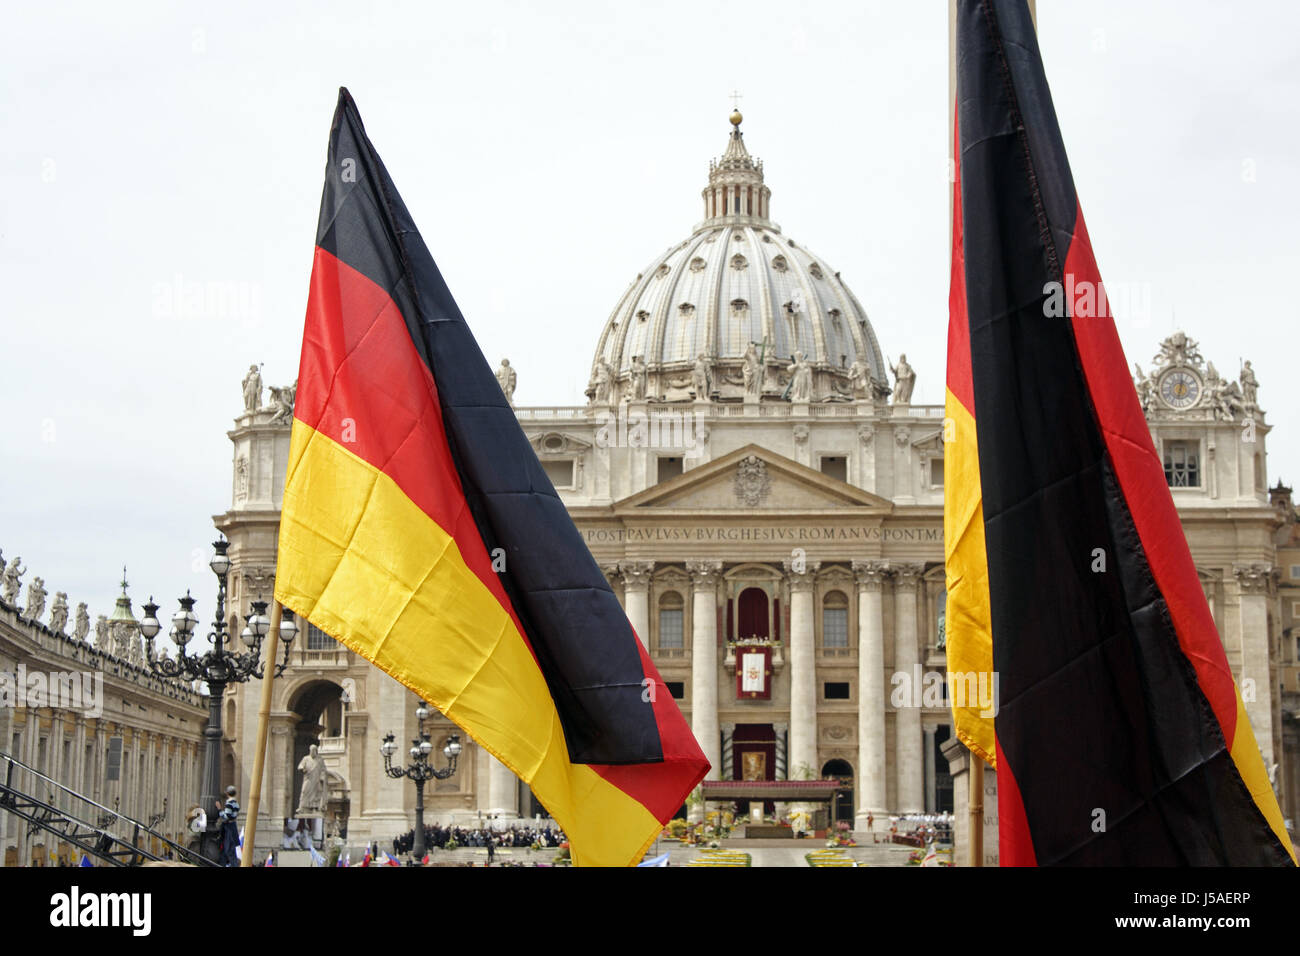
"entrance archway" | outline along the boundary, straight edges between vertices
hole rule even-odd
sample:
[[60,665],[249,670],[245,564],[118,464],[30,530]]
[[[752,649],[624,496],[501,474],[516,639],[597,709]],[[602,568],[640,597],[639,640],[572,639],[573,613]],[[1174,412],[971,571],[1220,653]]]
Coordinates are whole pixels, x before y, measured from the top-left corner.
[[832,759],[824,764],[821,773],[822,779],[839,779],[844,785],[844,789],[837,794],[832,810],[832,818],[834,822],[847,821],[852,824],[854,820],[854,803],[853,794],[854,772],[852,767],[847,761],[840,759]]
[[343,736],[343,687],[332,681],[323,679],[310,682],[298,689],[289,702],[289,710],[299,718],[294,725],[292,758],[289,770],[293,774],[287,813],[292,815],[302,788],[303,774],[298,768],[303,758],[308,755],[311,745],[319,742],[322,738]]

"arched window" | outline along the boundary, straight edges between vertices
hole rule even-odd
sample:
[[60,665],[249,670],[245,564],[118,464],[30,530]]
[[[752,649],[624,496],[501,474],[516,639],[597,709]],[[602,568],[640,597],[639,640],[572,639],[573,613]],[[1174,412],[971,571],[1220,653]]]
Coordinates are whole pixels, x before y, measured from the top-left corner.
[[841,590],[828,591],[823,600],[822,617],[822,644],[824,649],[845,649],[849,648],[848,633],[848,601],[846,596]]
[[673,591],[664,593],[659,600],[658,641],[658,647],[665,650],[684,649],[684,602],[680,593]]
[[769,601],[767,593],[760,587],[748,587],[741,592],[738,603],[737,638],[744,640],[754,638],[762,639],[770,637]]

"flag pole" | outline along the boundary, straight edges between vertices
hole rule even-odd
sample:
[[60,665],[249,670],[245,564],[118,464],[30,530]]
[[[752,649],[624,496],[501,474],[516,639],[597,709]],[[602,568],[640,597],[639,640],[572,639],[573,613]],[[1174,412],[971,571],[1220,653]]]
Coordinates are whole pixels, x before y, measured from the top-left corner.
[[984,760],[973,751],[970,752],[969,795],[969,818],[970,832],[968,865],[972,867],[983,867],[983,844],[984,830],[983,821],[984,809],[983,805],[984,787]]
[[260,800],[273,687],[274,667],[279,651],[279,636],[282,614],[281,603],[273,600],[264,663],[261,699],[258,717],[258,727],[254,755],[254,762],[245,829],[245,844],[240,863],[241,867],[252,867],[252,862]]

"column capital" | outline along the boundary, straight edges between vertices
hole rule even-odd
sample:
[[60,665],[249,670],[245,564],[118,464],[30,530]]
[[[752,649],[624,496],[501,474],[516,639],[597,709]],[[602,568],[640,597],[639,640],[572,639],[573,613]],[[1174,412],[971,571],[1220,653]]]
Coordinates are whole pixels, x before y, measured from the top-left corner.
[[891,565],[896,588],[902,590],[915,591],[920,582],[923,569],[922,565],[918,563],[904,563]]
[[600,564],[600,570],[612,589],[616,588],[619,582],[620,576],[620,565],[616,563]]
[[691,576],[692,582],[696,590],[705,590],[716,587],[722,572],[722,560],[687,560],[686,569]]
[[783,568],[789,581],[792,592],[810,591],[813,586],[815,576],[820,567],[820,561],[805,561],[799,562],[799,568],[795,569],[795,562],[787,559],[783,563]]
[[623,577],[625,587],[630,590],[644,590],[649,587],[650,579],[655,565],[654,561],[628,561],[619,563],[618,568]]
[[880,591],[885,580],[891,573],[888,562],[878,561],[853,560],[851,565],[859,589],[863,591]]
[[1245,565],[1233,565],[1233,572],[1238,582],[1239,588],[1243,594],[1259,594],[1266,595],[1270,593],[1275,582],[1278,572],[1272,565],[1260,563]]

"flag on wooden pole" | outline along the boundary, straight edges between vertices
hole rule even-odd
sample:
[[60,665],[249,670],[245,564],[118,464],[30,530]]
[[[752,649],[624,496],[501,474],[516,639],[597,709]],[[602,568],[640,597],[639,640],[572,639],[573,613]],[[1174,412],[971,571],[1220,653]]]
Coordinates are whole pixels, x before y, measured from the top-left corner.
[[[1051,100],[1029,11],[1022,0],[959,0],[957,11],[956,177],[948,370],[945,548],[949,589],[947,620],[952,696],[959,738],[997,763],[1000,860],[1004,865],[1060,864],[1241,865],[1294,864],[1294,854],[1200,582],[1108,309]],[[969,700],[981,674],[996,693],[994,701]]]
[[528,784],[571,839],[575,863],[625,866],[636,862],[709,768],[699,746],[547,477],[362,125],[351,96],[341,89],[332,129],[306,321],[280,529],[275,598],[427,699]]

